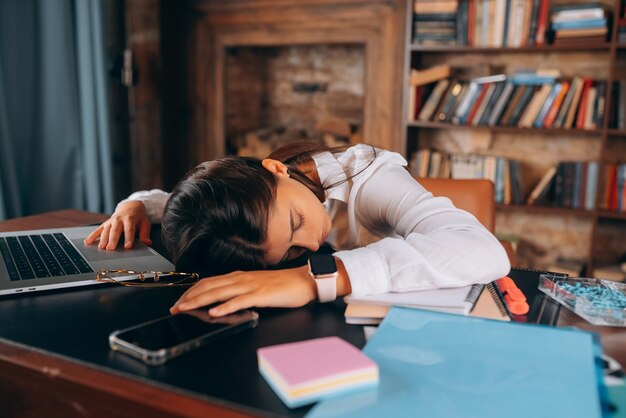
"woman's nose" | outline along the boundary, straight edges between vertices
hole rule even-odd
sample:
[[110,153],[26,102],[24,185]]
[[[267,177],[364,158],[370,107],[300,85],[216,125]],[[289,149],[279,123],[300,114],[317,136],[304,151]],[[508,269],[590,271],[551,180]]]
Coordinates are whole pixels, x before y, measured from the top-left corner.
[[320,246],[318,239],[312,231],[307,234],[303,234],[298,238],[300,238],[296,244],[296,245],[311,251],[315,252],[319,250]]

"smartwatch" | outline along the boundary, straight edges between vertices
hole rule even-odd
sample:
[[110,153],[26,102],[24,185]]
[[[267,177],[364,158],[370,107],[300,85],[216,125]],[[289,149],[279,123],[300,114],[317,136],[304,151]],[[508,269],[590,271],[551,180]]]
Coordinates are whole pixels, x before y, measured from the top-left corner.
[[310,257],[308,263],[309,267],[309,271],[316,284],[319,302],[330,302],[335,300],[337,292],[336,285],[338,274],[335,258],[329,254],[315,254]]

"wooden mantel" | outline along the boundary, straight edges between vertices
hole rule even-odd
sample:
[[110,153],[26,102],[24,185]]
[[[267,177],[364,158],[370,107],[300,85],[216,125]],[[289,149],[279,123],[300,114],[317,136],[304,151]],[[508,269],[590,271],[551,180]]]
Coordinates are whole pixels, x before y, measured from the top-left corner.
[[188,93],[192,111],[189,135],[188,162],[193,165],[225,154],[224,92],[225,88],[225,52],[227,48],[242,46],[280,46],[316,44],[359,44],[365,47],[365,89],[363,142],[404,153],[405,149],[402,128],[402,105],[406,4],[406,0],[210,0],[196,1],[190,36],[192,59]]

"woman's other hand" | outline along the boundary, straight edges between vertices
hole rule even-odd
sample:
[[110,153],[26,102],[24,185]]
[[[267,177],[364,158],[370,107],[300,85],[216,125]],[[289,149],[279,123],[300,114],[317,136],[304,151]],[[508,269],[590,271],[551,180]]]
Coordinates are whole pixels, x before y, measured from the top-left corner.
[[209,315],[216,317],[226,315],[242,309],[253,307],[302,307],[317,297],[317,288],[308,271],[307,265],[298,268],[279,270],[249,271],[238,271],[225,275],[207,278],[201,280],[182,295],[169,312],[175,314],[218,302],[225,302],[209,310]]
[[134,246],[135,232],[139,229],[139,237],[140,241],[147,245],[151,245],[150,234],[150,222],[143,202],[139,201],[129,201],[124,203],[114,212],[112,216],[89,235],[83,242],[87,245],[93,244],[99,239],[98,248],[111,251],[116,249],[122,233],[124,234],[124,248],[129,249]]

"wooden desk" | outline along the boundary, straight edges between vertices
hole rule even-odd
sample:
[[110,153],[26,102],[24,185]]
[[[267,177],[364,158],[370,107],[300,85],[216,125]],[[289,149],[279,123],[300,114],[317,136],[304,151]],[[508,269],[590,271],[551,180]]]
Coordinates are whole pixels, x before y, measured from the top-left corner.
[[[68,290],[23,294],[0,299],[0,417],[82,416],[99,417],[179,416],[200,417],[285,416],[303,416],[311,407],[303,407],[291,410],[285,407],[258,373],[256,358],[257,347],[336,334],[360,348],[365,344],[362,328],[344,324],[342,303],[328,304],[314,304],[298,309],[259,309],[260,322],[257,328],[230,338],[213,346],[195,350],[163,366],[149,367],[140,362],[109,350],[107,336],[111,331],[166,315],[169,307],[184,289],[131,289],[119,286],[100,285]],[[39,228],[53,228],[97,223],[107,219],[104,215],[67,210],[0,222],[0,232]]]
[[[314,304],[298,309],[259,309],[261,320],[257,328],[214,347],[207,347],[185,355],[164,366],[152,368],[118,353],[109,352],[106,336],[123,323],[130,325],[163,315],[177,295],[171,292],[149,292],[105,285],[71,290],[18,295],[0,299],[0,412],[3,417],[12,417],[71,416],[116,417],[160,416],[208,416],[231,417],[266,415],[281,416],[303,416],[310,407],[289,410],[279,401],[257,371],[255,353],[256,347],[335,334],[361,348],[365,342],[360,327],[344,324],[342,303]],[[107,218],[99,214],[69,210],[0,222],[0,232],[25,229],[92,224]],[[599,333],[605,351],[622,364],[626,364],[626,328],[593,327],[563,308],[557,323],[562,326],[572,325]]]

